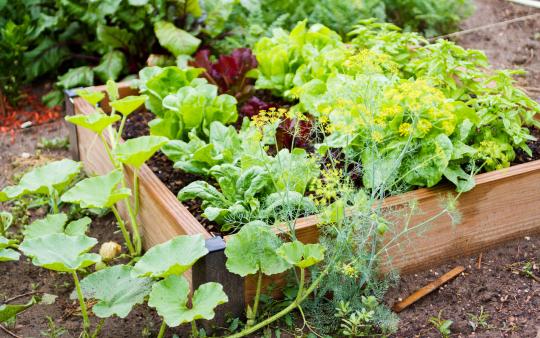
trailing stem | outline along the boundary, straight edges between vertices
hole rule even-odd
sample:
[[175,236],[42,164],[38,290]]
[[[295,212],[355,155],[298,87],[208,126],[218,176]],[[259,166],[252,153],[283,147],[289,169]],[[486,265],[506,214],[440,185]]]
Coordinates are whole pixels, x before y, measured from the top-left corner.
[[196,322],[194,319],[191,323],[192,335],[193,337],[197,337],[199,336],[198,331],[197,324],[196,326]]
[[78,298],[80,304],[81,312],[83,319],[83,328],[85,333],[87,332],[90,327],[90,323],[84,298],[82,291],[76,271],[73,271],[72,274],[76,288],[76,290]]
[[327,267],[311,285],[304,292],[305,274],[305,269],[300,269],[300,277],[299,288],[297,296],[293,302],[288,306],[279,312],[263,321],[262,321],[255,325],[245,329],[239,333],[228,336],[228,338],[238,338],[243,337],[255,332],[264,327],[270,324],[284,316],[296,308],[312,293],[329,271],[329,267]]
[[253,308],[252,309],[248,315],[248,320],[246,324],[247,327],[250,327],[254,325],[257,317],[258,308],[262,283],[262,275],[263,275],[261,271],[259,271],[258,274],[256,290],[256,294],[254,300]]
[[158,338],[163,338],[166,330],[167,326],[164,320],[163,320],[161,325],[160,328],[159,333],[157,337]]
[[115,206],[112,206],[111,209],[113,212],[117,221],[119,227],[122,233],[128,249],[130,253],[133,257],[136,253],[135,247],[134,249],[129,233],[127,230],[124,222]]

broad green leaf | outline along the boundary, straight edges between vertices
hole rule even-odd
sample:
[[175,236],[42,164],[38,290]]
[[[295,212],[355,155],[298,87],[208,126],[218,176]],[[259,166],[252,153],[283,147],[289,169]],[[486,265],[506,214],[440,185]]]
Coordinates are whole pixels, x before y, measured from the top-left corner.
[[84,235],[88,230],[88,228],[92,221],[89,217],[84,217],[77,220],[69,222],[66,226],[64,230],[64,233],[68,235],[73,236]]
[[128,3],[133,6],[142,6],[146,5],[149,1],[150,0],[128,0]]
[[100,112],[96,112],[91,114],[85,115],[73,115],[65,117],[66,121],[85,128],[90,130],[98,134],[100,134],[103,130],[117,121],[121,119],[119,115],[108,115]]
[[66,159],[58,161],[52,162],[40,167],[34,169],[24,175],[17,186],[9,186],[3,189],[0,193],[0,202],[17,198],[30,194],[44,194],[49,195],[55,191],[62,192],[80,172],[82,164],[73,160]]
[[12,249],[7,248],[5,249],[0,249],[0,262],[14,261],[18,261],[20,257],[20,254],[16,251]]
[[73,272],[79,269],[90,266],[101,261],[101,256],[93,253],[86,253],[97,244],[97,239],[82,235],[80,236],[70,236],[61,233],[57,233],[29,239],[25,239],[21,244],[19,248],[26,256],[31,257],[34,265],[61,272]]
[[83,90],[77,90],[76,93],[86,101],[92,105],[93,106],[94,106],[102,100],[105,96],[105,94],[101,92],[97,91],[92,91],[85,89],[81,89]]
[[7,230],[9,229],[13,222],[13,215],[9,212],[4,211],[0,211],[0,235],[4,235]]
[[202,41],[184,30],[178,28],[172,23],[163,21],[159,21],[154,24],[154,30],[160,45],[168,50],[176,57],[183,54],[191,55],[196,51]]
[[100,61],[100,64],[93,69],[96,75],[103,81],[112,80],[116,80],[120,75],[124,69],[126,65],[126,59],[124,53],[114,50],[103,55]]
[[98,41],[102,42],[105,45],[113,48],[121,48],[128,49],[133,35],[129,31],[119,28],[120,27],[101,25],[100,23],[97,27],[96,33]]
[[118,85],[114,81],[109,79],[106,83],[106,91],[110,101],[115,101],[118,99],[119,95]]
[[281,246],[281,241],[268,225],[260,221],[256,221],[245,224],[239,232],[231,237],[227,244],[225,251],[227,258],[226,266],[229,271],[243,277],[260,271],[267,275],[277,274],[285,271],[290,268],[290,264],[282,258],[276,254],[276,250]]
[[24,304],[12,304],[14,305],[6,304],[0,305],[0,323],[3,323],[13,318],[19,313],[27,309],[37,303],[37,299],[33,297],[28,303]]
[[[146,296],[150,293],[153,280],[149,278],[140,278],[132,276],[132,267],[125,265],[117,265],[93,273],[85,278],[81,281],[81,288],[86,299],[95,299],[99,301],[91,308],[95,315],[100,318],[107,318],[115,315],[121,318],[125,318],[136,304],[142,304]],[[72,298],[77,298],[76,294],[72,293]]]
[[66,214],[62,213],[57,214],[51,214],[47,215],[44,219],[39,219],[26,226],[23,232],[25,239],[29,239],[47,235],[57,233],[64,233],[64,226],[66,223],[68,218]]
[[207,34],[212,38],[214,38],[223,32],[228,19],[237,3],[237,1],[233,0],[206,0],[202,2],[203,9],[206,15],[204,22],[204,26],[203,31]]
[[206,283],[202,285],[194,292],[191,303],[191,307],[188,307],[190,289],[188,281],[182,276],[177,276],[173,275],[153,285],[148,302],[149,307],[154,307],[169,327],[175,327],[184,323],[188,323],[198,319],[203,319],[210,320],[214,318],[214,309],[219,305],[228,301],[228,297],[224,292],[221,284],[213,282]]
[[122,171],[118,170],[115,170],[106,175],[87,178],[79,182],[72,188],[62,195],[61,200],[64,202],[78,204],[83,208],[109,208],[117,202],[130,196],[131,194],[130,189],[126,188],[117,188],[122,179],[123,175]]
[[80,67],[71,69],[66,73],[58,78],[59,80],[57,83],[58,86],[65,89],[70,89],[76,87],[85,87],[92,86],[94,81],[94,72],[90,67],[86,66]]
[[148,96],[144,95],[138,96],[128,96],[118,100],[110,102],[110,106],[122,114],[126,116],[130,115],[130,114],[143,105],[148,98]]
[[133,273],[140,277],[151,277],[158,278],[166,277],[170,275],[179,275],[190,269],[193,264],[200,258],[206,255],[208,251],[205,246],[205,242],[202,235],[184,236],[178,236],[164,243],[155,246],[148,250],[140,260],[134,265]]
[[323,260],[325,248],[319,244],[304,244],[301,242],[296,240],[296,241],[285,243],[277,250],[277,254],[287,261],[287,262],[300,268],[304,269],[313,265]]
[[3,236],[0,236],[0,249],[8,248],[9,247],[17,243],[17,241],[15,240],[11,240]]
[[159,150],[164,145],[168,142],[168,138],[159,136],[142,136],[136,138],[130,139],[119,145],[118,145],[114,151],[116,158],[122,163],[134,166],[135,168],[139,168]]

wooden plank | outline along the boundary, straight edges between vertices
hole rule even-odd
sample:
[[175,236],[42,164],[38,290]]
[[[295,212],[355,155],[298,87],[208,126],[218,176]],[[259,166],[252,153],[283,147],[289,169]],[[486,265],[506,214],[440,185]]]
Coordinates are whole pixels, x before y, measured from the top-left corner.
[[417,290],[407,297],[402,301],[396,303],[392,308],[393,311],[398,313],[400,312],[425,296],[429,294],[440,287],[444,284],[461,274],[466,269],[462,266],[458,266],[441,276],[435,280],[429,283],[425,286]]

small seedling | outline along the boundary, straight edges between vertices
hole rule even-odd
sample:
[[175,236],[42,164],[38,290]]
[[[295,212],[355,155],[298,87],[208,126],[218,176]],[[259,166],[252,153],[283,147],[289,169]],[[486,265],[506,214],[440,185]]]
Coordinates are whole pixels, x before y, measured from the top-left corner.
[[37,145],[37,148],[41,149],[50,150],[67,150],[69,147],[69,141],[68,137],[55,137],[53,138],[41,138],[41,139]]
[[490,318],[490,316],[486,311],[485,313],[484,308],[485,307],[481,306],[480,311],[478,315],[470,314],[468,314],[469,319],[468,323],[471,327],[473,332],[475,332],[479,328],[485,329],[487,330],[491,328],[491,326],[488,322]]
[[53,338],[57,338],[62,336],[67,333],[66,329],[60,326],[57,326],[54,320],[54,319],[49,316],[46,317],[48,322],[47,324],[48,328],[46,331],[40,331],[41,335],[46,337]]
[[438,331],[441,335],[444,338],[450,337],[451,333],[451,329],[450,328],[453,323],[453,321],[445,319],[442,318],[442,311],[440,311],[437,317],[432,317],[428,320]]

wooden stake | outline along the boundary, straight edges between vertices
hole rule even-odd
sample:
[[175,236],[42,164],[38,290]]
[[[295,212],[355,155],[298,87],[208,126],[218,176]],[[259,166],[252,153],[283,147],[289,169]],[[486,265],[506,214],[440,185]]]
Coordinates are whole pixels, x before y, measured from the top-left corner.
[[482,260],[482,252],[481,252],[478,259],[477,268],[479,269],[481,268]]
[[462,266],[458,266],[453,269],[420,289],[414,292],[402,301],[395,304],[392,308],[394,312],[398,313],[402,311],[417,301],[435,290],[444,284],[457,276],[462,273],[466,269]]

